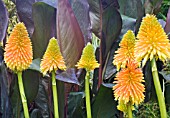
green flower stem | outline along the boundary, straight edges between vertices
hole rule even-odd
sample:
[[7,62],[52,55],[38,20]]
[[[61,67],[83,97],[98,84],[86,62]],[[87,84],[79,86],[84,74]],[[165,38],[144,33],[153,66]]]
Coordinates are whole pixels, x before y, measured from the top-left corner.
[[56,83],[55,72],[53,69],[52,74],[52,88],[53,94],[54,108],[54,116],[55,118],[59,118],[58,105],[58,101],[57,88]]
[[90,75],[90,71],[86,71],[85,84],[85,88],[86,102],[86,106],[87,118],[92,118],[91,113],[91,107],[90,98],[89,85]]
[[155,87],[156,92],[158,99],[159,106],[160,108],[161,118],[167,118],[167,114],[166,109],[165,102],[162,92],[160,83],[157,69],[155,58],[153,58],[151,62],[152,71],[153,79]]
[[29,118],[29,114],[28,110],[27,101],[25,94],[24,89],[22,78],[22,72],[18,72],[17,74],[18,78],[18,82],[20,94],[22,102],[24,113],[25,118]]
[[129,103],[127,104],[128,114],[128,118],[133,118],[132,113],[131,103]]

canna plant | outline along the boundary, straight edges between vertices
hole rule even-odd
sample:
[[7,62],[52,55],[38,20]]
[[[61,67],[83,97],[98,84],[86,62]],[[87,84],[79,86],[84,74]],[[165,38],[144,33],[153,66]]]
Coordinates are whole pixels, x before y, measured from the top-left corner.
[[41,70],[44,76],[48,72],[52,74],[52,89],[53,93],[54,107],[54,116],[55,118],[59,118],[58,105],[58,97],[57,90],[56,81],[56,77],[55,79],[56,72],[58,69],[63,70],[67,69],[66,68],[64,60],[61,54],[59,46],[57,40],[55,38],[51,38],[49,42],[49,44],[45,53],[41,62],[40,67]]
[[[141,69],[139,68],[138,67],[139,64],[134,60],[134,54],[135,40],[135,36],[133,32],[134,31],[128,30],[126,34],[123,36],[122,40],[119,45],[120,45],[120,48],[115,52],[116,54],[114,57],[113,64],[116,65],[118,70],[120,70],[120,72],[117,73],[115,80],[113,83],[115,84],[113,87],[114,92],[115,100],[118,100],[118,104],[117,108],[121,111],[123,111],[125,116],[126,116],[127,114],[128,118],[132,118],[133,117],[132,112],[133,109],[134,111],[134,105],[138,105],[142,102],[144,101],[144,94],[145,88],[142,82],[144,82],[143,78],[143,74]],[[121,66],[121,70],[120,69]]]
[[[141,24],[142,19],[147,13],[151,14],[155,14],[168,36],[170,29],[170,9],[169,0],[91,0],[0,0],[0,39],[1,43],[0,48],[0,117],[5,118],[23,118],[26,107],[28,108],[27,113],[32,118],[51,118],[55,117],[66,118],[82,118],[86,117],[101,118],[111,118],[115,117],[122,118],[122,112],[129,117],[158,117],[154,114],[160,114],[158,109],[151,108],[148,110],[146,106],[151,106],[158,103],[154,88],[154,84],[152,80],[151,63],[147,60],[154,55],[155,60],[161,60],[166,63],[157,62],[158,74],[164,95],[165,103],[168,115],[170,112],[170,94],[168,93],[170,89],[169,78],[169,71],[167,58],[169,51],[165,49],[167,43],[160,43],[159,40],[165,38],[163,29],[159,30],[158,22],[149,16],[147,22]],[[26,63],[28,60],[24,58],[20,59],[24,54],[28,59],[29,46],[24,42],[21,46],[27,50],[20,55],[21,50],[14,53],[10,53],[15,51],[14,41],[8,49],[9,53],[7,54],[6,46],[10,40],[8,40],[12,35],[11,31],[18,22],[23,22],[28,32],[32,46],[33,58],[30,60],[30,64]],[[23,103],[24,106],[22,110],[22,99],[19,94],[17,79],[11,70],[15,71],[15,73],[22,72],[22,77],[24,89],[26,97],[27,103]],[[21,71],[19,66],[14,66],[18,61],[17,59],[21,60],[27,65],[23,65],[24,69]],[[95,36],[100,40],[98,45],[91,44],[86,42],[93,42]],[[152,46],[148,44],[154,41],[159,41],[153,45],[156,45],[156,53]],[[137,41],[135,45],[135,37],[133,31],[137,37]],[[142,60],[142,70],[139,66]],[[155,39],[151,41],[154,33]],[[153,23],[154,27],[148,26]],[[139,29],[140,25],[145,28]],[[94,51],[93,46],[96,46]],[[142,40],[142,43],[138,44]],[[55,37],[58,39],[51,38]],[[8,59],[9,63],[6,62]]]
[[5,46],[4,60],[8,68],[10,68],[13,72],[17,74],[18,78],[18,82],[20,94],[24,111],[24,114],[25,118],[29,118],[29,114],[28,110],[27,101],[24,90],[23,82],[22,77],[22,71],[27,70],[30,65],[32,62],[33,54],[32,49],[32,45],[25,26],[23,23],[18,23],[14,28],[12,32],[9,37]]
[[159,79],[158,72],[156,64],[156,60],[158,60],[158,59],[164,62],[167,61],[168,58],[170,58],[170,44],[168,38],[161,25],[158,21],[156,17],[153,15],[151,15],[147,14],[143,19],[138,33],[137,35],[137,39],[135,47],[135,57],[138,62],[142,61],[142,66],[144,66],[145,65],[147,60],[150,59],[151,63],[152,73],[154,83],[156,92],[158,99],[160,109],[161,117],[162,118],[166,118],[167,116],[165,101],[164,95],[163,95]]

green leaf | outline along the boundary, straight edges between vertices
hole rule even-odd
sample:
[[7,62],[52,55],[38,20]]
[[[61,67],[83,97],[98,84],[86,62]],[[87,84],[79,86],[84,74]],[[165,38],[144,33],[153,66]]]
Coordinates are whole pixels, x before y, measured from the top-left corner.
[[73,117],[77,118],[75,117],[84,118],[85,118],[85,113],[84,115],[85,109],[83,108],[84,104],[84,100],[85,94],[84,92],[71,92],[69,93],[68,104],[68,115],[67,113],[68,117],[69,118],[75,118]]
[[56,37],[56,22],[55,18],[56,14],[55,8],[52,7],[42,2],[37,2],[33,4],[33,13],[32,13],[34,24],[35,29],[34,30],[32,38],[31,38],[33,46],[33,55],[34,59],[38,58],[42,58],[42,56],[43,56],[49,41],[52,37]]
[[48,105],[50,105],[48,97],[48,93],[45,88],[48,88],[48,83],[49,85],[48,81],[44,81],[43,77],[42,79],[41,77],[39,84],[39,88],[38,93],[35,99],[35,104],[40,111],[42,116],[44,117],[42,118],[50,118],[50,107],[52,110],[51,106]]
[[170,93],[169,95],[170,87],[170,83],[166,84],[165,85],[165,95],[164,93],[165,97],[165,102],[170,105]]
[[57,73],[56,78],[58,80],[69,83],[80,85],[80,84],[76,76],[76,74],[75,70],[76,72],[75,68],[70,68],[65,71],[60,73]]
[[33,109],[33,110],[30,115],[30,118],[41,118],[42,116],[39,109]]
[[144,10],[142,2],[142,0],[125,0],[127,1],[123,0],[119,0],[118,3],[119,1],[120,9],[120,13],[123,15],[125,15],[129,17],[137,19],[141,14],[144,14]]
[[41,59],[39,58],[35,59],[34,59],[31,64],[29,68],[30,70],[34,70],[40,72],[41,74],[40,65]]
[[152,14],[157,14],[158,13],[161,6],[163,0],[146,0],[145,3],[144,8],[145,6],[145,13]]
[[28,103],[32,102],[36,97],[38,92],[39,87],[39,83],[40,73],[36,71],[30,70],[29,69],[23,72],[23,81],[25,92],[27,99]]
[[165,71],[163,70],[159,72],[164,78],[166,80],[169,82],[170,82],[170,71]]
[[144,78],[145,82],[145,92],[146,90],[145,95],[145,102],[147,102],[151,100],[153,101],[157,101],[157,98],[154,85],[153,80],[151,68],[151,63],[152,62],[148,61],[143,69]]
[[[120,33],[122,26],[122,19],[118,10],[112,5],[113,6],[109,6],[108,9],[107,7],[103,13],[102,20],[102,30],[103,32],[102,37],[102,41],[101,43],[107,44],[105,45],[106,50],[104,50],[106,51],[102,50],[105,55],[102,55],[105,57],[110,49],[113,43],[116,42],[117,39]],[[103,46],[102,48],[104,48]]]
[[95,118],[113,118],[117,116],[118,118],[119,114],[119,111],[117,109],[117,104],[115,100],[114,100],[112,88],[113,84],[102,84],[100,87],[98,94],[95,98],[94,103],[92,105],[92,116]]

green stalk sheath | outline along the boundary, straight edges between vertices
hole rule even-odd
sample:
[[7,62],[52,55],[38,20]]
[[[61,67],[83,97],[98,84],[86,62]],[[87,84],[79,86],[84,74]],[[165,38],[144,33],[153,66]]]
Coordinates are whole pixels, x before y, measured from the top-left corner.
[[56,83],[55,72],[53,69],[52,74],[52,88],[53,94],[54,108],[54,118],[59,118],[58,105],[58,101],[57,88]]
[[22,72],[18,72],[17,74],[18,78],[18,82],[20,94],[22,102],[24,113],[25,118],[29,118],[29,114],[28,110],[27,101],[25,94],[24,89],[22,78]]
[[153,58],[151,62],[152,71],[153,79],[155,87],[156,92],[158,99],[159,106],[160,108],[161,118],[167,118],[167,115],[165,102],[164,97],[162,93],[161,87],[158,74],[157,69],[155,58]]
[[91,113],[91,108],[90,97],[89,86],[90,72],[88,71],[86,72],[85,83],[85,87],[86,101],[86,106],[87,118],[92,118]]
[[133,118],[132,113],[131,103],[129,103],[127,104],[128,114],[128,118]]

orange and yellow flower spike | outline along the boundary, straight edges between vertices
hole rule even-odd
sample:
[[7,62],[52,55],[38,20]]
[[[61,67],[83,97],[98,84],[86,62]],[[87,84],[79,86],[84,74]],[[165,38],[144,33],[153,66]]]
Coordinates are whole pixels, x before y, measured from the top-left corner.
[[83,52],[81,58],[77,64],[76,67],[77,65],[78,69],[83,68],[87,70],[87,71],[91,71],[95,69],[96,68],[98,68],[100,64],[98,64],[95,58],[95,54],[93,45],[90,43],[86,44],[88,45],[83,49]]
[[135,47],[135,57],[137,61],[142,61],[142,66],[144,66],[149,58],[151,62],[153,80],[155,87],[156,93],[157,95],[160,108],[161,117],[164,118],[168,117],[167,116],[165,101],[164,97],[162,93],[161,87],[158,74],[156,63],[156,61],[158,58],[162,61],[164,62],[165,61],[169,58],[170,58],[170,44],[168,38],[161,25],[158,21],[156,17],[153,15],[147,14],[143,19],[138,33],[137,35],[137,39]]
[[86,102],[86,106],[87,118],[92,118],[91,113],[91,108],[90,99],[89,84],[90,76],[90,72],[96,68],[100,67],[99,66],[99,65],[96,60],[95,58],[95,54],[93,45],[90,43],[89,42],[83,50],[82,56],[81,57],[79,61],[76,66],[78,67],[78,69],[82,68],[86,69],[85,85]]
[[28,38],[28,33],[24,24],[22,23],[18,23],[14,28],[12,32],[9,37],[5,46],[4,60],[7,66],[7,67],[16,72],[20,72],[28,68],[32,62],[33,57],[32,44],[29,37]]
[[[142,69],[138,68],[138,64],[133,62],[129,62],[128,64],[127,62],[127,67],[123,69],[119,72],[117,74],[114,82],[112,82],[116,84],[113,87],[115,99],[119,101],[118,109],[124,112],[127,112],[127,108],[125,106],[129,103],[131,103],[130,107],[133,108],[133,105],[137,105],[143,102],[145,96],[144,95],[145,88],[142,82],[144,82],[143,77]],[[134,109],[130,109],[132,110]]]
[[44,76],[47,72],[52,72],[53,70],[55,71],[59,69],[61,70],[65,70],[66,68],[64,60],[61,54],[60,49],[58,43],[58,42],[55,38],[51,38],[46,51],[41,62],[40,67],[41,70]]
[[24,89],[22,78],[22,71],[28,68],[32,62],[33,56],[32,48],[32,44],[28,35],[28,33],[24,24],[22,23],[17,23],[9,37],[5,46],[4,60],[8,68],[9,68],[15,72],[17,73],[18,78],[18,82],[20,94],[24,111],[24,116],[27,118],[29,118],[29,114],[28,110],[27,101],[25,94]]
[[135,48],[135,57],[138,62],[142,61],[142,66],[144,66],[149,58],[151,62],[154,56],[157,60],[158,58],[163,62],[167,60],[167,58],[170,58],[170,44],[168,38],[168,37],[164,31],[164,30],[161,25],[158,21],[155,15],[151,15],[147,14],[146,17],[143,18],[139,31],[137,35],[137,38]]
[[129,60],[134,60],[134,54],[135,40],[135,36],[133,32],[134,31],[128,30],[126,34],[124,35],[122,40],[119,45],[121,47],[115,52],[116,54],[114,57],[113,64],[116,65],[118,71],[119,70],[121,69],[119,68],[125,68]]
[[44,76],[47,72],[53,73],[52,74],[52,89],[53,93],[54,109],[54,116],[55,118],[59,118],[58,105],[58,98],[56,79],[55,74],[56,76],[56,70],[60,69],[61,70],[65,70],[66,68],[64,60],[60,51],[59,44],[58,46],[58,42],[54,37],[52,38],[51,38],[47,47],[46,51],[40,64],[40,68]]

